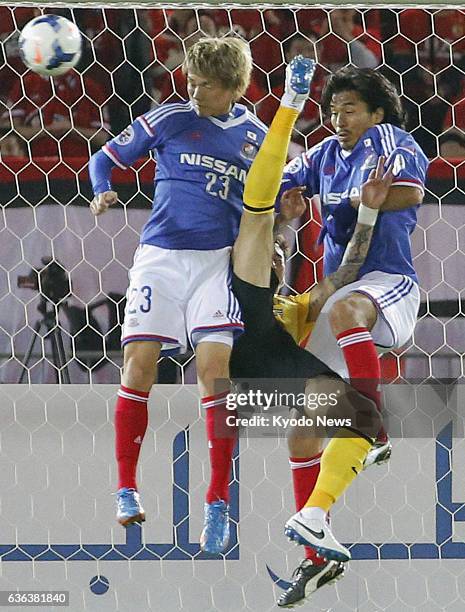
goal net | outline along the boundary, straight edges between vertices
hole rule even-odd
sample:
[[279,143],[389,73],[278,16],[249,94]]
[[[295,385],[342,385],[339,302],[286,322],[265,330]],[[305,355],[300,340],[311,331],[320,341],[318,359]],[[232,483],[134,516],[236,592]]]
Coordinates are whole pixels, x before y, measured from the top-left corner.
[[[289,153],[290,158],[332,133],[319,105],[324,78],[346,64],[378,69],[395,83],[408,114],[408,128],[431,160],[426,193],[411,240],[421,289],[421,308],[414,336],[407,345],[383,358],[383,377],[398,383],[413,380],[454,380],[463,377],[465,257],[462,208],[465,180],[465,11],[458,8],[317,7],[171,6],[153,8],[128,4],[123,8],[0,5],[0,375],[2,402],[0,422],[1,509],[7,526],[0,540],[1,589],[69,589],[74,599],[71,610],[133,610],[132,601],[145,610],[268,610],[296,564],[280,531],[292,508],[289,470],[283,441],[244,440],[235,467],[235,520],[240,518],[241,538],[236,537],[224,563],[197,560],[201,517],[192,510],[201,508],[207,462],[195,387],[195,359],[193,353],[161,359],[158,384],[151,398],[154,420],[141,465],[141,485],[158,489],[145,503],[155,509],[143,532],[135,528],[125,535],[108,523],[113,518],[112,409],[122,361],[119,342],[128,270],[151,205],[155,160],[142,158],[131,171],[113,170],[113,180],[120,202],[106,214],[95,219],[87,209],[92,198],[87,168],[90,155],[142,113],[162,103],[187,99],[181,65],[187,48],[202,36],[235,34],[249,41],[254,61],[253,80],[242,101],[268,124],[280,102],[285,64],[298,53],[316,58],[318,66],[309,101],[295,129]],[[452,474],[453,432],[446,422],[437,438],[396,441],[397,453],[387,469],[364,476],[334,515],[335,524],[345,524],[346,541],[354,543],[352,571],[340,585],[313,600],[320,610],[461,610],[465,599],[457,578],[465,551],[460,523],[465,517],[459,491],[465,474]],[[44,79],[28,72],[20,59],[17,42],[20,29],[34,16],[52,11],[76,22],[83,36],[83,55],[76,69],[59,79]],[[319,203],[315,198],[304,215],[284,230],[291,246],[284,293],[307,291],[322,274]],[[454,442],[455,456],[463,457],[463,444]],[[101,576],[110,577],[110,590]]]
[[[43,8],[2,6],[0,23],[3,55],[0,71],[2,85],[1,154],[2,206],[0,346],[2,382],[51,382],[66,375],[73,382],[118,382],[120,365],[119,332],[128,269],[151,202],[154,163],[143,159],[134,171],[113,173],[121,204],[96,221],[87,210],[91,195],[86,167],[89,155],[136,117],[161,102],[186,99],[186,88],[180,68],[186,47],[203,35],[236,33],[249,40],[254,60],[253,79],[244,100],[266,124],[271,120],[281,95],[284,62],[300,52],[317,58],[319,65],[308,105],[297,125],[290,151],[291,157],[331,133],[318,105],[325,76],[349,62],[366,67],[377,67],[396,83],[409,116],[408,128],[432,160],[427,193],[413,240],[415,263],[422,286],[422,310],[414,339],[389,365],[391,375],[453,377],[463,374],[459,347],[464,344],[459,294],[463,288],[460,208],[464,127],[460,103],[463,87],[465,52],[463,11],[452,9],[259,9],[241,8],[219,9],[56,9],[76,22],[84,37],[84,53],[76,71],[64,79],[51,81],[27,72],[18,54],[17,39],[20,28]],[[321,253],[316,243],[319,215],[315,202],[307,215],[287,231],[294,250],[288,266],[287,291],[307,291],[320,272]],[[181,360],[169,359],[162,367],[162,380],[181,383],[193,365],[188,356]],[[37,270],[44,270],[41,288],[32,278]],[[57,330],[59,346],[54,348],[54,335],[48,330]]]

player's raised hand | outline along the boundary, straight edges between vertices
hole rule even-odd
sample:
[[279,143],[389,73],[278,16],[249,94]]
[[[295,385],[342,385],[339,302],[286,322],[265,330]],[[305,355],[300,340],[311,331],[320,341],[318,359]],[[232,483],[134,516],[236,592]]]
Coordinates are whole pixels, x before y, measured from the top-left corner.
[[384,166],[386,158],[381,155],[378,159],[376,168],[372,170],[366,182],[361,185],[361,202],[367,207],[377,210],[379,210],[386,199],[392,183],[393,176],[391,164],[384,173]]
[[306,186],[296,186],[284,192],[281,197],[280,208],[280,213],[281,221],[286,222],[299,217],[305,212],[307,205],[305,198],[303,194],[306,190]]
[[118,201],[118,196],[117,192],[112,191],[108,191],[99,194],[95,196],[90,205],[90,209],[93,215],[97,216],[107,211],[109,207],[114,204]]

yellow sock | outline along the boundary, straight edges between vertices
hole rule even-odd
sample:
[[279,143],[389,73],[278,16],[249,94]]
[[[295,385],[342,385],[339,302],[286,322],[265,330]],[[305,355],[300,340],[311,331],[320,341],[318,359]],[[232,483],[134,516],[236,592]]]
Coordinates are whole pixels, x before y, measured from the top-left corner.
[[267,134],[248,173],[245,185],[243,198],[244,202],[244,207],[249,213],[260,214],[273,212],[276,198],[279,190],[291,135],[296,120],[299,114],[296,110],[280,106],[277,111]]
[[[334,503],[345,491],[363,468],[363,464],[372,445],[366,438],[358,437],[335,437],[330,440],[321,457],[320,472],[315,487],[304,507],[321,507],[327,512]],[[352,436],[355,434],[350,432]]]

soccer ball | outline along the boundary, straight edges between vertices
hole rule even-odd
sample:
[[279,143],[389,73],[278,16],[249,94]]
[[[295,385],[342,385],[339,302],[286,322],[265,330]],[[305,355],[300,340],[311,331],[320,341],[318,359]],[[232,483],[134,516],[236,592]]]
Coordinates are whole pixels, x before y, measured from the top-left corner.
[[51,14],[36,17],[27,23],[20,34],[18,42],[21,56],[25,64],[32,70],[40,75],[55,76],[63,74],[76,65],[80,58],[82,41],[80,32],[76,25],[64,17]]

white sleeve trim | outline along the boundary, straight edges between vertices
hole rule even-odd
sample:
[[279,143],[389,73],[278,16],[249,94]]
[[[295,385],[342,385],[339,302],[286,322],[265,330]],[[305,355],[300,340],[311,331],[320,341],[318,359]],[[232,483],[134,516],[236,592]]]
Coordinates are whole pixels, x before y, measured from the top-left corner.
[[138,117],[137,120],[147,134],[151,137],[155,136],[154,135],[147,122],[143,117]]
[[123,165],[116,157],[107,145],[105,143],[102,148],[103,152],[120,168],[124,170],[127,169],[127,166]]

